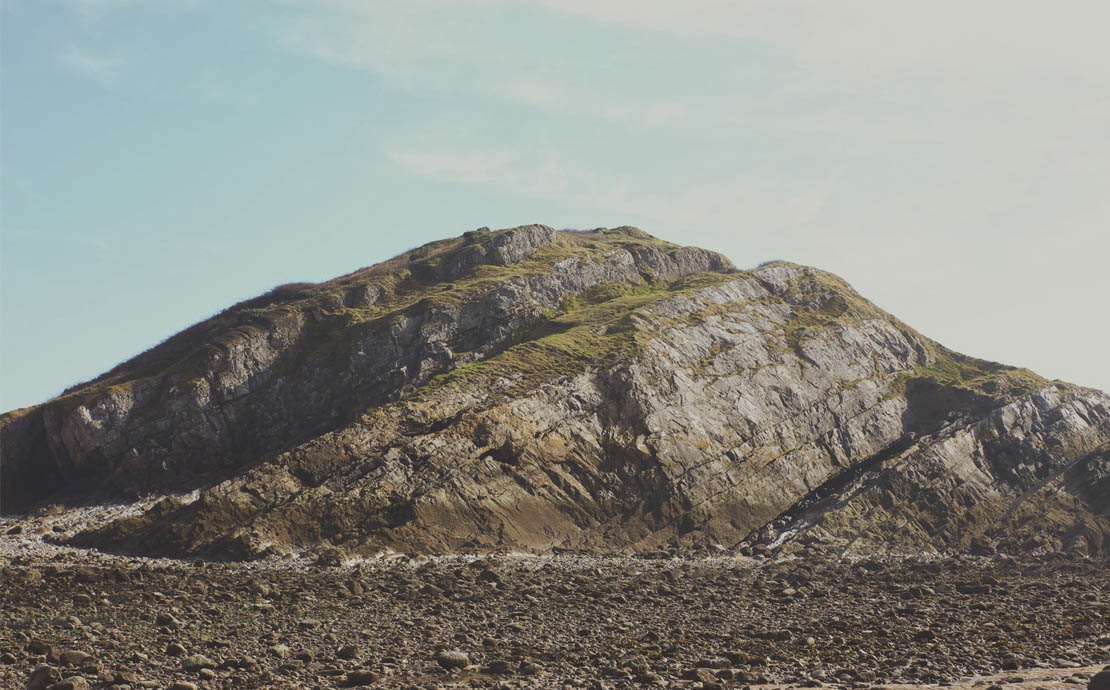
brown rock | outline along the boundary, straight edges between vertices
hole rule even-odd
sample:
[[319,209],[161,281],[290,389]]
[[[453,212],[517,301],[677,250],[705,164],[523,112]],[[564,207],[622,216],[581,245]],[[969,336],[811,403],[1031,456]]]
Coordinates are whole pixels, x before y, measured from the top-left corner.
[[64,679],[52,685],[48,686],[46,690],[89,690],[89,684],[87,680],[80,676],[73,676]]
[[32,673],[26,685],[26,690],[44,690],[49,686],[61,680],[61,673],[56,669],[48,665],[40,665]]

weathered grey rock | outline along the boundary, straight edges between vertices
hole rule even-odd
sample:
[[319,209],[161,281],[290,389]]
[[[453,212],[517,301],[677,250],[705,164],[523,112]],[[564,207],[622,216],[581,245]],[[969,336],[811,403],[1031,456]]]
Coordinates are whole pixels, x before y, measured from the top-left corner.
[[193,654],[183,658],[181,662],[182,668],[187,671],[198,671],[202,669],[212,669],[216,668],[218,664],[208,657],[201,654]]
[[59,655],[59,660],[63,665],[70,666],[77,666],[90,661],[94,658],[91,654],[80,650],[65,650]]
[[[642,281],[642,274],[678,275],[683,269],[668,260],[658,266],[640,264],[629,250],[611,242],[603,252],[580,256],[564,248],[558,260],[468,292],[461,300],[427,300],[427,309],[411,309],[408,295],[389,300],[399,280],[394,272],[382,276],[376,266],[319,286],[304,284],[276,288],[271,294],[243,303],[183,333],[59,399],[1,419],[5,483],[0,488],[3,510],[18,510],[79,478],[92,486],[106,479],[106,491],[162,485],[181,487],[192,474],[306,441],[351,415],[352,407],[387,401],[445,371],[490,352],[568,297],[605,283]],[[552,245],[560,236],[545,226],[527,226],[493,234],[478,245],[463,245],[441,254],[430,245],[386,263],[409,272],[413,290],[429,281],[453,280],[483,265],[508,266]],[[332,292],[362,290],[376,295],[360,301],[360,306],[380,308],[382,315],[351,326],[344,313],[346,298],[332,298]],[[695,270],[708,264],[729,267],[727,260],[710,252],[688,249],[685,254],[706,258],[678,262]],[[137,378],[133,372],[165,362],[172,365],[158,376]],[[341,329],[345,348],[318,347]],[[275,304],[291,305],[258,318],[251,312]],[[200,333],[213,333],[220,342],[196,341]],[[469,352],[469,359],[459,361],[454,352]],[[454,262],[465,264],[457,269],[445,269]],[[295,378],[283,373],[295,368]]]
[[464,668],[470,664],[469,656],[465,653],[457,650],[441,650],[435,654],[434,659],[439,665],[445,669],[459,669]]
[[840,551],[1061,550],[1099,556],[1110,546],[1110,399],[1100,392],[1043,380],[1030,373],[953,354],[868,303],[834,275],[782,262],[739,273],[719,254],[661,243],[631,228],[578,234],[529,226],[428,245],[396,259],[320,285],[285,286],[219,315],[62,398],[3,419],[4,505],[16,509],[57,489],[96,485],[82,478],[87,472],[109,477],[99,490],[113,495],[130,485],[194,488],[193,473],[221,466],[231,478],[201,490],[196,501],[168,496],[146,512],[79,535],[73,542],[151,554],[256,557],[277,549],[316,548],[329,539],[341,553],[511,548],[538,551],[579,548],[647,552],[692,549],[726,553],[743,543],[745,552],[772,556],[802,537]]

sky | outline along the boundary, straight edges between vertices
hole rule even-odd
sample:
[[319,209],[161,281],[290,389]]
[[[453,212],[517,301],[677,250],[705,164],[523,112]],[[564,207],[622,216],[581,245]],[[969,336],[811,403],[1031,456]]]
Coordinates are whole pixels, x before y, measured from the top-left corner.
[[39,403],[240,300],[287,282],[327,280],[429,241],[484,226],[499,228],[537,222],[563,229],[635,225],[663,239],[721,251],[742,268],[781,258],[834,271],[871,300],[934,339],[970,355],[1030,368],[1044,375],[1110,391],[1110,266],[1110,4],[1100,0],[836,0],[404,0],[2,0],[0,56],[0,410]]

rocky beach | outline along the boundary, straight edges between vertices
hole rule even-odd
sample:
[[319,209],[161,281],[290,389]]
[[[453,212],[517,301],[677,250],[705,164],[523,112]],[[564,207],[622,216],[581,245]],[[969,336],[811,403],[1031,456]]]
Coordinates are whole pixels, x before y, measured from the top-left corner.
[[536,225],[465,233],[323,283],[286,285],[232,307],[46,403],[1,415],[0,686],[35,690],[355,687],[640,688],[954,687],[1105,690],[1110,655],[1110,400],[1105,393],[950,351],[873,305],[832,273],[780,261],[741,271],[717,253],[663,242],[635,228],[565,231]]
[[244,564],[112,556],[43,542],[73,526],[60,517],[4,520],[0,577],[0,687],[23,688],[446,688],[732,688],[829,687],[1086,688],[1110,657],[1110,584],[1103,564],[1055,556],[1025,559],[997,556],[893,558],[833,557],[805,546],[786,554],[680,557],[662,553],[633,557],[497,554],[430,557],[390,554],[340,563],[316,553]]

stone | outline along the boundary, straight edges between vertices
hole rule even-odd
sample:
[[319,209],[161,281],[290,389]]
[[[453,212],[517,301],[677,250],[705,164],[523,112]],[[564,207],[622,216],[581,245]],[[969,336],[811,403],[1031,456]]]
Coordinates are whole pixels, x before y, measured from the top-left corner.
[[688,670],[681,675],[683,679],[697,681],[704,683],[715,683],[717,679],[716,675],[708,668],[701,667]]
[[137,686],[141,684],[141,679],[137,674],[127,671],[118,671],[113,675],[111,683],[113,685],[119,686],[124,685]]
[[66,678],[51,685],[47,686],[47,690],[89,690],[90,686],[88,682],[84,677],[78,676],[72,676]]
[[170,642],[165,649],[165,654],[172,657],[183,656],[185,655],[187,651],[185,647],[179,643],[175,642]]
[[[110,386],[102,378],[74,387],[67,395],[2,418],[0,505],[17,514],[56,494],[78,499],[120,500],[139,487],[192,486],[198,458],[219,459],[219,481],[200,487],[197,499],[166,494],[143,511],[81,530],[73,542],[96,548],[243,559],[322,548],[326,543],[384,545],[412,553],[491,549],[549,551],[553,546],[605,552],[702,553],[745,540],[757,558],[791,557],[815,520],[822,540],[863,552],[1007,552],[1039,537],[1036,549],[1101,556],[1108,546],[1101,450],[1110,440],[1110,396],[951,353],[870,304],[837,276],[779,260],[741,272],[714,251],[670,245],[629,226],[578,233],[530,224],[431,244],[323,285],[294,283],[241,303],[113,370]],[[855,493],[806,504],[814,491],[847,491],[846,472],[874,465],[885,469]],[[398,597],[462,598],[472,593],[427,583]],[[780,577],[773,589],[796,601],[814,589]],[[1013,496],[1037,494],[1035,509],[1009,520]],[[1058,491],[1040,492],[1041,481],[1066,473]],[[503,588],[493,571],[478,581],[486,592]],[[108,483],[80,481],[92,471],[113,479]],[[506,487],[494,502],[485,502],[490,486]],[[348,480],[332,484],[340,466]]]
[[345,556],[343,550],[335,547],[322,547],[317,550],[316,561],[316,565],[323,567],[340,567],[344,564]]
[[217,667],[217,663],[208,657],[201,654],[194,654],[184,657],[181,661],[181,667],[187,671],[198,671],[205,668],[214,669]]
[[26,685],[26,690],[44,690],[49,686],[61,680],[61,673],[55,668],[48,665],[40,665],[34,669],[29,678]]
[[59,656],[59,660],[63,665],[72,667],[81,665],[91,661],[95,658],[90,654],[80,650],[65,650]]
[[163,612],[156,615],[155,620],[155,625],[176,628],[181,627],[181,622],[171,614]]
[[381,677],[376,671],[360,669],[347,672],[344,680],[342,684],[346,687],[356,687],[370,685],[379,681]]
[[540,671],[540,666],[535,662],[529,661],[521,664],[518,669],[518,673],[524,676],[532,676],[538,674]]
[[447,670],[464,668],[470,664],[469,656],[465,653],[457,650],[441,650],[434,655],[434,660],[442,667]]
[[1091,677],[1087,684],[1087,690],[1110,690],[1110,669],[1098,672]]
[[176,681],[169,686],[169,690],[198,690],[198,686],[192,682],[184,681],[178,680],[180,681]]

